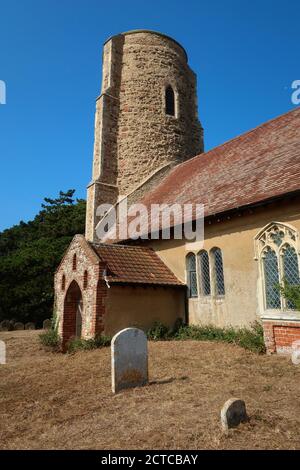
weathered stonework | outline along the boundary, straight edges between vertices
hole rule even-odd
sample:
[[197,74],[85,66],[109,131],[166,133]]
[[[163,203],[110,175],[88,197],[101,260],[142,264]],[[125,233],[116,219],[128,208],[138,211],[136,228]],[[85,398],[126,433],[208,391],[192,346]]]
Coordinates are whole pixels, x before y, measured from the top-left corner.
[[[203,151],[203,138],[201,125],[198,119],[197,109],[196,76],[188,65],[186,52],[176,41],[159,33],[148,31],[132,31],[112,37],[104,44],[103,59],[103,75],[101,95],[97,100],[95,124],[95,136],[93,170],[93,178],[88,188],[87,216],[86,221],[86,236],[89,241],[96,241],[95,227],[99,219],[96,214],[97,207],[102,203],[116,203],[119,195],[127,195],[139,187],[139,198],[142,192],[141,182],[145,182],[145,192],[148,187],[146,183],[148,177],[152,180],[156,170],[161,177],[166,173],[160,169],[168,164],[175,165],[184,161]],[[175,116],[167,115],[165,105],[165,90],[168,85],[172,86],[175,96]]]

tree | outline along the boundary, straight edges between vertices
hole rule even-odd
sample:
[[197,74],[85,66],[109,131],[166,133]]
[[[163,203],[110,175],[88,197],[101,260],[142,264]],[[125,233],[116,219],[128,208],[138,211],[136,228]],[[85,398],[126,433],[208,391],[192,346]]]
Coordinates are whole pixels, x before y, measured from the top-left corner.
[[66,192],[60,191],[59,197],[55,199],[45,198],[42,204],[42,209],[33,220],[26,223],[22,221],[17,225],[0,233],[0,321],[4,319],[13,319],[24,322],[31,321],[41,325],[44,319],[51,317],[52,313],[54,295],[53,288],[53,276],[65,250],[73,237],[77,233],[84,233],[85,219],[85,201],[81,199],[73,199],[75,190],[69,190]]

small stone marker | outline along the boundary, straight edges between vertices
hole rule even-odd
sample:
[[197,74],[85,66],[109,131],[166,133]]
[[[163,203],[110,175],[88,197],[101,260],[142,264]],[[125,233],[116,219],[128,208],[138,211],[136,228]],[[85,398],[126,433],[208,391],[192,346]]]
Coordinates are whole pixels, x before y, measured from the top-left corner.
[[225,432],[228,432],[228,429],[235,427],[237,427],[240,423],[248,421],[248,415],[247,417],[245,402],[242,400],[235,398],[231,398],[225,403],[221,411],[221,421],[222,427]]
[[1,340],[0,343],[0,364],[2,365],[6,364],[6,346],[5,342]]
[[24,330],[24,324],[21,322],[16,322],[14,325],[14,330]]
[[300,340],[297,340],[292,343],[292,347],[291,360],[294,365],[299,365],[300,363]]
[[25,330],[35,330],[35,324],[31,322],[29,322],[25,324]]
[[53,322],[49,319],[47,319],[43,321],[43,329],[51,329],[52,323]]
[[113,338],[111,344],[112,383],[112,389],[113,393],[116,393],[122,389],[140,386],[142,386],[148,383],[148,355],[147,338],[145,334],[142,330],[135,328],[127,328],[117,333]]
[[295,365],[299,365],[300,363],[300,350],[293,350],[291,356],[292,363]]

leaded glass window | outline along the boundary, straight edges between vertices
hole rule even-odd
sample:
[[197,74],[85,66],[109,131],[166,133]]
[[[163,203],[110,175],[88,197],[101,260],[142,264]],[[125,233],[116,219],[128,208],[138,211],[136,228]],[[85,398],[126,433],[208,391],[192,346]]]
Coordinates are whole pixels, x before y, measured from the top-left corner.
[[299,239],[297,230],[288,224],[284,224],[279,222],[272,222],[267,225],[255,238],[256,259],[261,260],[261,270],[262,278],[264,283],[263,287],[265,294],[264,309],[293,309],[296,307],[280,293],[280,288],[285,283],[293,286],[300,285],[298,253],[299,253]]
[[221,249],[217,248],[213,250],[214,265],[215,283],[215,291],[216,295],[225,295],[225,287],[224,278],[223,261]]
[[[288,246],[284,248],[282,260],[283,260],[283,273],[285,281],[290,285],[300,285],[299,273],[298,258],[295,248]],[[294,303],[288,300],[286,303],[289,309],[295,309]]]
[[267,249],[267,250],[264,254],[263,262],[264,266],[265,289],[266,307],[269,309],[280,309],[281,307],[280,291],[278,287],[279,285],[279,280],[278,259],[275,251],[271,249]]
[[211,294],[210,277],[210,272],[209,257],[207,251],[203,251],[199,253],[199,261],[200,275],[201,293],[202,295],[207,296]]
[[197,297],[198,295],[197,279],[196,262],[196,256],[192,253],[187,256],[187,279],[188,285],[189,297]]

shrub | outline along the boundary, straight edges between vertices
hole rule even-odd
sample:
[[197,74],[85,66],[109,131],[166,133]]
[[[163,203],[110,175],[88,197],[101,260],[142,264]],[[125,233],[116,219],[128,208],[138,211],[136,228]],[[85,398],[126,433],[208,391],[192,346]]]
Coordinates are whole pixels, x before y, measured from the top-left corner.
[[58,349],[60,343],[60,339],[56,329],[48,329],[39,335],[40,340],[43,345],[47,347],[50,347],[54,349]]
[[169,335],[171,334],[166,326],[164,325],[160,322],[155,322],[151,328],[147,331],[147,337],[149,340],[153,340],[155,341],[160,340],[164,340],[168,339]]
[[89,339],[75,338],[71,339],[68,343],[67,348],[68,352],[73,353],[79,350],[90,350],[99,348],[109,346],[111,342],[111,338],[103,335],[98,335],[94,338]]
[[237,344],[242,347],[258,353],[265,353],[265,347],[263,333],[263,329],[260,323],[256,322],[249,328],[251,329],[243,328],[236,329],[232,327],[222,328],[211,325],[199,326],[193,326],[195,325],[181,327],[175,335],[173,339],[182,340],[190,339],[195,340],[203,340],[227,342],[228,343]]
[[278,286],[278,287],[280,291],[283,296],[293,307],[294,308],[299,311],[300,309],[300,285],[292,285],[287,282],[285,278],[283,284]]

